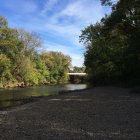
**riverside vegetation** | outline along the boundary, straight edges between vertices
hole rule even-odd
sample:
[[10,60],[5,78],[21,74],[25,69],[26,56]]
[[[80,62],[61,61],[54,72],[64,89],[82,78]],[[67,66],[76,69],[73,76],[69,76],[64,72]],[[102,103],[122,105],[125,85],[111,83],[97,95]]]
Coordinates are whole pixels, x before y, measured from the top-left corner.
[[52,83],[66,83],[69,77],[66,73],[69,71],[69,67],[71,63],[71,57],[67,56],[60,52],[44,52],[40,54],[36,51],[38,47],[41,47],[41,41],[37,34],[32,32],[28,32],[23,29],[13,29],[9,27],[7,21],[4,17],[0,16],[0,88],[5,88],[9,87],[22,86],[34,85]]
[[93,82],[95,86],[95,84],[126,83],[129,85],[135,85],[140,83],[140,0],[119,0],[114,2],[113,0],[101,0],[102,5],[111,6],[112,10],[111,14],[107,15],[101,19],[101,21],[93,25],[92,24],[84,29],[80,37],[80,41],[83,42],[86,49],[85,56],[85,61],[86,71],[88,74],[90,82]]

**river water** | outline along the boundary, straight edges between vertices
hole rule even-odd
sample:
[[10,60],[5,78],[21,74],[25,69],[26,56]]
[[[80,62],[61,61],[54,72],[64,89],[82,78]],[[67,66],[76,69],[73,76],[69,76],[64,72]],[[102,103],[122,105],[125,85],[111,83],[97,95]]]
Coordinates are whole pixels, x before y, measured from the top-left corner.
[[52,95],[56,95],[60,92],[58,91],[65,90],[70,90],[83,89],[87,88],[87,85],[85,84],[64,84],[66,85],[61,85],[45,86],[38,86],[23,88],[4,89],[0,89],[0,108],[2,107],[6,107],[18,105],[23,103],[23,99],[29,99],[31,97],[47,96]]

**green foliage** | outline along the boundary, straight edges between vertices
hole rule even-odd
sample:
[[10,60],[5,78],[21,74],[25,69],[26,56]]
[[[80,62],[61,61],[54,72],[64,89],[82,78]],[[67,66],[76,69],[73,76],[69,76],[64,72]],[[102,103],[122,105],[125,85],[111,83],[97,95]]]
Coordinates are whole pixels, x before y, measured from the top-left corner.
[[42,56],[42,61],[43,59],[47,67],[50,72],[50,76],[49,74],[50,78],[49,76],[51,82],[55,83],[59,83],[66,82],[68,79],[69,78],[67,74],[69,71],[69,67],[71,62],[71,58],[68,56],[66,56],[60,52],[50,52],[46,53],[43,53]]
[[36,63],[36,68],[38,71],[38,75],[39,83],[45,83],[50,82],[49,79],[50,72],[49,71],[47,67],[46,66],[45,62],[42,60],[40,55],[36,54],[34,59],[35,65]]
[[9,57],[13,62],[16,56],[17,58],[18,56],[18,54],[22,47],[23,47],[22,43],[18,40],[18,32],[14,29],[9,28],[8,25],[7,20],[2,17],[0,17],[0,53],[2,53]]
[[33,32],[29,32],[24,30],[25,29],[17,29],[19,30],[9,28],[8,25],[7,20],[3,17],[0,16],[0,87],[15,86],[15,82],[17,84],[22,83],[22,85],[20,84],[21,86],[25,85],[44,84],[51,83],[49,82],[60,83],[68,81],[68,77],[67,73],[69,69],[70,61],[70,57],[58,52],[54,52],[39,54],[37,53],[36,48],[40,47],[41,45],[41,41],[37,34]]
[[102,18],[101,22],[94,25],[91,25],[87,27],[83,30],[81,35],[80,37],[80,41],[83,42],[86,48],[85,57],[85,61],[86,71],[88,72],[89,78],[92,82],[97,83],[103,83],[123,81],[127,82],[131,80],[133,83],[137,80],[140,81],[140,49],[139,45],[140,31],[140,1],[136,0],[131,0],[127,1],[123,0],[120,0],[116,3],[111,2],[111,0],[101,0],[102,4],[104,5],[108,5],[112,6],[112,13],[109,15]]
[[10,59],[5,56],[7,55],[1,54],[0,55],[0,83],[5,82],[8,80],[10,80],[10,78],[12,78],[10,71],[11,65]]

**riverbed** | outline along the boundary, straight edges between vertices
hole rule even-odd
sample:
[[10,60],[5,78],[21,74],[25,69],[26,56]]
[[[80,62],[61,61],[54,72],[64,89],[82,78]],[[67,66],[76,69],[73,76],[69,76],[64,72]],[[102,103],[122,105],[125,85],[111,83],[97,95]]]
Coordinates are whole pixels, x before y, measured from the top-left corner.
[[67,90],[76,90],[83,89],[87,88],[87,85],[85,84],[66,84],[62,85],[56,85],[48,86],[50,85],[44,86],[36,86],[24,88],[18,88],[4,89],[0,89],[0,107],[6,107],[19,105],[24,103],[22,102],[25,102],[25,100],[30,98],[31,99],[33,97],[39,97],[52,95],[56,95],[60,92],[58,91]]
[[0,111],[0,140],[49,140],[72,140],[70,139],[77,140],[140,140],[140,95],[137,93],[132,93],[131,89],[127,89],[115,87],[96,87],[88,89],[72,92],[55,96],[51,96],[40,98],[35,102],[31,102],[27,104],[22,105],[6,109],[7,110]]

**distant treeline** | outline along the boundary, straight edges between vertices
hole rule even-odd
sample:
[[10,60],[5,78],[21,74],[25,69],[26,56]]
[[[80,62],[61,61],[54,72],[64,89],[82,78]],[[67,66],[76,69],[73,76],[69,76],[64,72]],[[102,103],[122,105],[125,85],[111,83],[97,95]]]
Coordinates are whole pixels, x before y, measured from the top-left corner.
[[63,83],[67,82],[68,78],[69,78],[67,74],[69,71],[69,67],[71,63],[71,59],[70,57],[65,55],[60,52],[44,52],[40,54],[36,51],[36,48],[41,47],[41,41],[37,34],[32,32],[28,32],[23,29],[13,29],[9,27],[7,21],[4,17],[0,16],[0,88],[7,87],[23,86],[34,85],[42,84],[55,83]]
[[83,30],[81,35],[80,40],[84,45],[86,49],[85,55],[85,59],[84,63],[86,67],[86,71],[89,77],[89,80],[95,84],[100,84],[121,83],[136,84],[140,84],[140,0],[120,0],[116,1],[112,0],[101,0],[102,5],[109,6],[113,9],[110,15],[105,15],[101,20],[101,21],[93,25],[88,26]]

